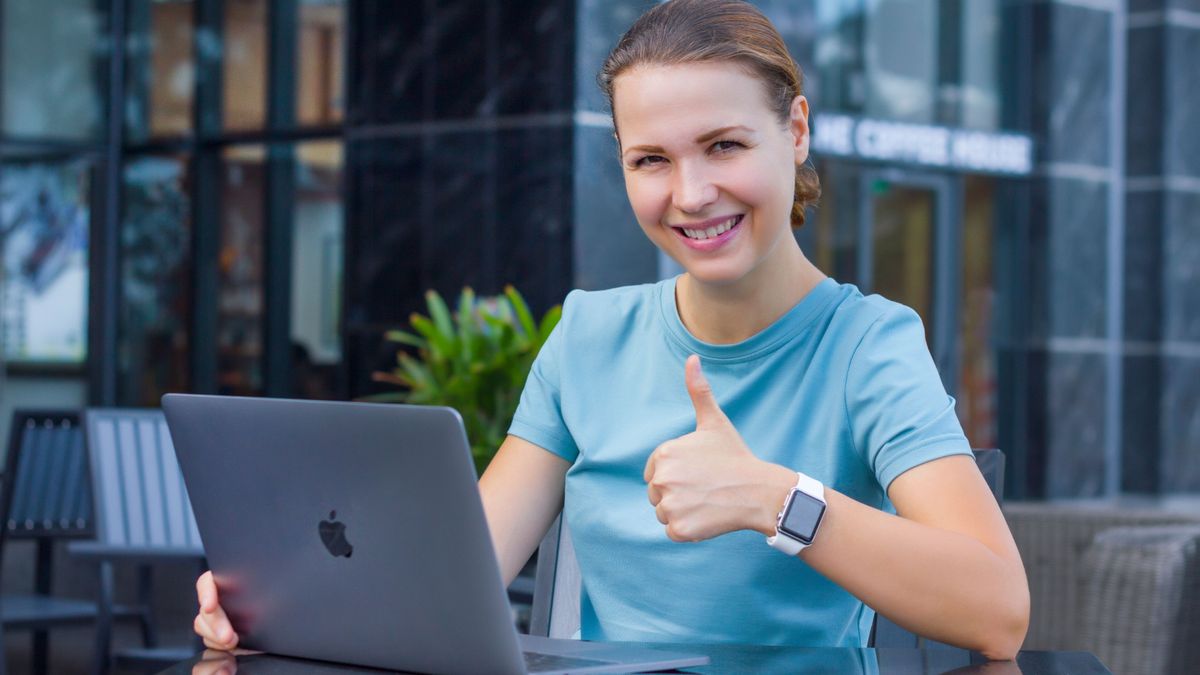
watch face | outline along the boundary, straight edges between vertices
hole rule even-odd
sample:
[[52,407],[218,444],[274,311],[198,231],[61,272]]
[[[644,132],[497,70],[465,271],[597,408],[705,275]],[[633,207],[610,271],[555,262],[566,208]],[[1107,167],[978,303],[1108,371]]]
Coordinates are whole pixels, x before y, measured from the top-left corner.
[[826,507],[825,502],[796,489],[777,528],[782,532],[806,544],[811,544]]

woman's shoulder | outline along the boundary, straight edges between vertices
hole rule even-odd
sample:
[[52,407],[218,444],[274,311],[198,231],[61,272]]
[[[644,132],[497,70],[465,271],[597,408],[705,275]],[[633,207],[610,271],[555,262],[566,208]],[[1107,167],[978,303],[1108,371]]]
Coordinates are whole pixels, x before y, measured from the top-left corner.
[[877,294],[864,295],[856,285],[847,283],[839,283],[840,298],[833,310],[830,323],[830,327],[862,338],[875,325],[897,325],[914,324],[922,327],[922,322],[918,313],[910,307]]
[[615,320],[640,314],[656,309],[662,286],[669,281],[624,286],[600,290],[588,290],[576,289],[569,292],[563,303],[563,320],[571,323],[608,324]]

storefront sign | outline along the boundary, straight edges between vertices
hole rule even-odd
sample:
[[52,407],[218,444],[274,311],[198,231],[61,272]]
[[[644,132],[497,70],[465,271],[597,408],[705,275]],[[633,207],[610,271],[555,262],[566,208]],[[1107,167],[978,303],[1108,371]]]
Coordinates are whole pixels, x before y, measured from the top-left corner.
[[978,172],[1027,175],[1032,171],[1032,138],[1022,134],[989,132],[871,119],[863,119],[834,114],[815,115],[812,124],[812,150],[819,155],[832,155]]

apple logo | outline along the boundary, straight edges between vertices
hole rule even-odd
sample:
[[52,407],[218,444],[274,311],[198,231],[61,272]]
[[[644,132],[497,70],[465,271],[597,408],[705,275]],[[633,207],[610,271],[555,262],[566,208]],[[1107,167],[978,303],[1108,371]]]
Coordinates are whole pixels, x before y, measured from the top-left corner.
[[350,557],[353,551],[353,547],[345,538],[346,525],[336,520],[336,511],[330,511],[329,520],[320,521],[318,529],[320,537],[324,545],[334,557]]

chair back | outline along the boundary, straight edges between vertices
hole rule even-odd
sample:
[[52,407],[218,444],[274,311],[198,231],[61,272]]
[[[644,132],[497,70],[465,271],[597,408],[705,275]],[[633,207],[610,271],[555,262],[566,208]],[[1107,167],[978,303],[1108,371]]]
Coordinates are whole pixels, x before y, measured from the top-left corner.
[[13,415],[0,495],[0,550],[7,537],[37,539],[88,537],[92,535],[92,496],[83,433],[78,412],[62,410],[17,410]]
[[14,412],[4,470],[4,528],[8,536],[23,538],[58,537],[86,537],[92,534],[92,499],[83,434],[79,412],[63,410],[19,410]]
[[99,543],[111,546],[150,550],[192,552],[202,556],[203,549],[165,418],[159,409],[89,408],[85,414],[87,445],[93,473],[96,508],[96,538]]
[[[534,595],[530,618],[530,634],[558,638],[571,638],[580,630],[580,616],[582,579],[571,541],[569,529],[560,515],[553,523],[539,546]],[[877,614],[869,646],[890,647],[915,647],[923,644],[922,639]],[[1004,453],[997,449],[973,450],[977,464],[998,502],[1002,499]]]

